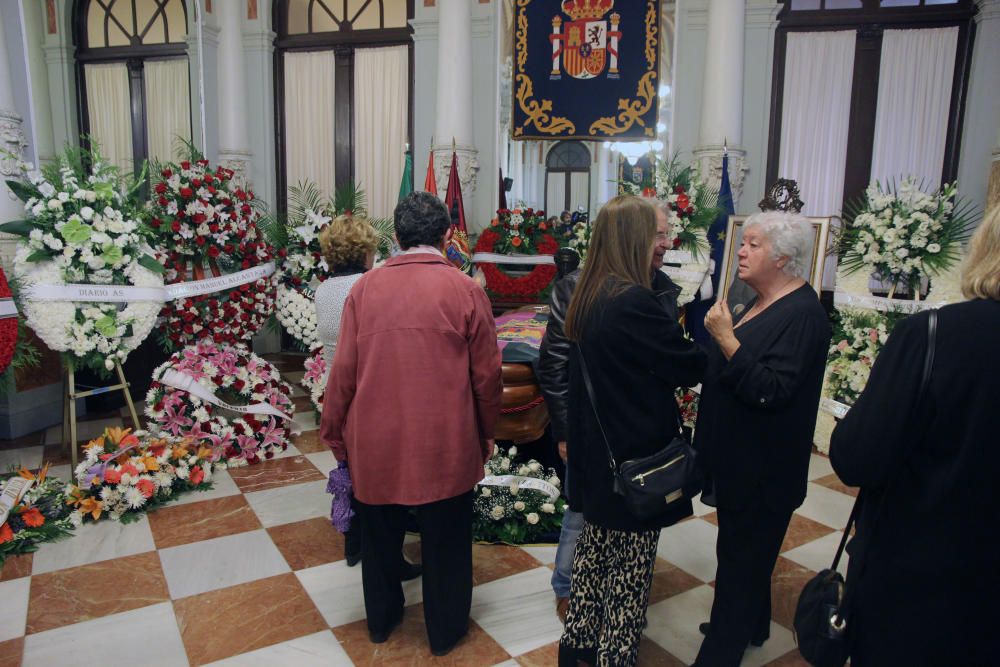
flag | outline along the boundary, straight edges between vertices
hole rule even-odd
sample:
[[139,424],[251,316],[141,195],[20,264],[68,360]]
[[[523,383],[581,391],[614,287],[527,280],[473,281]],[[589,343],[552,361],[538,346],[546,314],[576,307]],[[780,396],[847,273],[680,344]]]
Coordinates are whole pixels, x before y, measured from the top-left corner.
[[438,196],[434,171],[434,153],[432,149],[429,154],[427,171],[424,186],[424,191],[432,194]]
[[445,249],[447,259],[460,269],[470,273],[472,268],[464,208],[457,164],[457,154],[453,151],[450,172],[445,200],[445,204],[451,216],[453,236],[451,240]]
[[[467,234],[466,220],[458,171],[456,152],[453,150],[451,165],[445,201],[446,207],[452,215],[452,225],[458,228],[455,230]],[[454,212],[457,207],[457,221]]]
[[722,171],[718,200],[718,204],[722,209],[708,231],[708,240],[710,244],[710,257],[715,263],[711,277],[713,292],[712,298],[692,302],[686,309],[685,319],[688,331],[697,342],[705,344],[711,341],[711,336],[704,327],[704,318],[719,293],[719,284],[729,216],[735,213],[728,171],[728,154],[723,154]]
[[405,154],[404,170],[400,186],[398,201],[402,201],[405,197],[413,191],[413,160],[412,155],[408,150]]
[[502,168],[498,168],[499,176],[499,194],[498,209],[507,209],[507,204],[506,191],[503,174],[502,173]]

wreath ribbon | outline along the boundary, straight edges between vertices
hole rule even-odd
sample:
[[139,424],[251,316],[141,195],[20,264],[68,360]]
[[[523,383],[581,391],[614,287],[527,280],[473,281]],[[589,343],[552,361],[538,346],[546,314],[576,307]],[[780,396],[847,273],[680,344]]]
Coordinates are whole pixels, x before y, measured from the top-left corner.
[[172,369],[166,369],[159,380],[161,384],[185,391],[205,401],[224,409],[243,414],[266,414],[292,421],[292,416],[266,403],[259,403],[242,406],[231,405],[218,398],[213,391],[199,384],[195,378],[183,372]]
[[265,264],[222,276],[168,285],[161,287],[139,287],[127,285],[67,284],[60,285],[46,284],[33,284],[25,288],[26,298],[33,301],[60,301],[117,303],[132,302],[164,302],[221,291],[247,284],[272,275],[276,269],[273,261]]
[[560,493],[557,487],[548,482],[543,480],[515,475],[486,476],[486,477],[477,484],[481,486],[509,486],[513,483],[517,484],[519,488],[523,488],[537,490],[546,493],[549,497],[550,501],[554,501],[559,497]]
[[16,305],[11,298],[6,298],[4,299],[0,299],[0,319],[4,319],[18,316]]
[[929,309],[937,308],[946,304],[946,302],[940,302],[899,300],[869,295],[853,294],[837,290],[834,294],[834,306],[848,306],[864,308],[883,312],[896,310],[908,313],[913,313]]

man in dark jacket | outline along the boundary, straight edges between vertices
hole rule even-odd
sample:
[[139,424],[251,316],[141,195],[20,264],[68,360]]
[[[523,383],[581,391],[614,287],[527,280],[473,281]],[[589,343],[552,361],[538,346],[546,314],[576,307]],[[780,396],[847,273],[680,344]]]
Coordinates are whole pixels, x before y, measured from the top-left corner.
[[[554,285],[550,297],[550,316],[541,347],[538,368],[538,381],[549,411],[552,436],[558,444],[559,453],[565,462],[567,455],[569,368],[570,343],[564,333],[565,318],[572,295],[580,276],[579,269],[568,274]],[[567,507],[564,513],[551,584],[556,596],[557,613],[564,622],[569,600],[571,570],[577,539],[584,524],[583,514]],[[669,247],[669,222],[666,214],[658,203],[656,241],[651,265],[653,291],[671,318],[678,320],[677,298],[681,289],[662,270],[664,256]],[[566,493],[571,499],[567,468]]]

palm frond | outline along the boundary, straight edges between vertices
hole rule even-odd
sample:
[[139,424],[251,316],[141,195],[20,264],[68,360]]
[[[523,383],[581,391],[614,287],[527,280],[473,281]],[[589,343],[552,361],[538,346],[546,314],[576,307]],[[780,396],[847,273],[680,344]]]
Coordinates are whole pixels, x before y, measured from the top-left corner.
[[386,259],[390,255],[394,238],[394,224],[392,218],[368,218],[369,222],[379,238],[377,249],[378,255]]
[[353,182],[349,182],[336,189],[333,199],[333,208],[336,215],[340,215],[349,211],[355,214],[361,214],[365,212],[367,208],[366,194],[362,188]]
[[308,211],[318,212],[323,211],[326,207],[323,196],[317,184],[311,181],[300,181],[296,185],[289,187],[287,203],[288,217],[289,222],[294,225],[302,224]]

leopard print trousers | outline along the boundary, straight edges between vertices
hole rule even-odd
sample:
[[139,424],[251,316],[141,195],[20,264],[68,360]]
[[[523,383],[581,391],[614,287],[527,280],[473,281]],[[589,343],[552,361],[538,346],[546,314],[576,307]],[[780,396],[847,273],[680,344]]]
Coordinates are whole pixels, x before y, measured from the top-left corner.
[[565,647],[575,649],[579,655],[596,655],[596,664],[602,667],[635,665],[646,613],[660,530],[626,531],[608,529],[586,522],[579,539],[573,563],[570,600],[561,644]]

